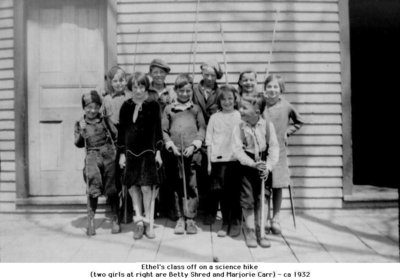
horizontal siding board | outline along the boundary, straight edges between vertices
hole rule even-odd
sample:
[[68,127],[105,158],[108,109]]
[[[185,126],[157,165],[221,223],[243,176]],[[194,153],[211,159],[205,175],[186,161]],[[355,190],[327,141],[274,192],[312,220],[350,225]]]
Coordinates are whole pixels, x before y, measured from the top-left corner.
[[11,8],[13,7],[13,0],[1,0],[0,3],[0,9]]
[[15,144],[14,140],[10,141],[0,141],[0,150],[2,151],[7,150],[5,151],[10,150],[15,150]]
[[4,131],[0,131],[0,140],[14,140],[15,138],[15,132],[13,131],[6,131],[2,130]]
[[15,211],[16,207],[16,206],[15,202],[0,202],[0,211],[5,212],[9,211],[10,212]]
[[0,162],[0,166],[2,171],[15,171],[15,162],[2,162],[4,161]]
[[[232,12],[239,11],[243,12],[256,11],[274,12],[278,9],[282,14],[288,11],[305,12],[338,12],[338,4],[327,2],[314,3],[300,2],[271,2],[267,1],[261,2],[250,2],[244,6],[243,3],[219,1],[212,1],[214,2],[200,3],[199,8],[199,12]],[[140,11],[145,13],[162,12],[191,12],[196,11],[196,1],[191,2],[170,2],[167,4],[162,4],[156,5],[149,3],[138,2],[133,5],[126,3],[120,3],[118,10],[119,13],[132,13]]]
[[[169,23],[155,23],[149,24],[119,23],[117,30],[118,33],[128,33],[137,32],[138,28],[144,33],[153,32],[176,32],[176,30],[180,30],[183,32],[193,32],[193,24],[184,24],[171,22]],[[339,27],[338,23],[322,22],[316,23],[300,22],[296,23],[292,22],[285,22],[287,23],[277,25],[276,32],[288,32],[292,31],[303,32],[301,31],[310,32],[310,31],[317,32],[339,32]],[[231,22],[228,24],[223,24],[224,32],[239,31],[243,32],[250,31],[266,31],[273,30],[274,22]],[[219,20],[214,22],[207,22],[205,23],[199,22],[198,27],[198,31],[219,31]]]
[[9,49],[14,47],[14,41],[11,37],[10,39],[2,39],[0,45],[0,49]]
[[340,124],[342,123],[342,119],[341,115],[317,115],[313,114],[315,115],[303,115],[304,122],[310,124]]
[[0,29],[0,40],[6,39],[10,39],[13,38],[14,34],[13,29],[9,28],[5,29]]
[[11,191],[15,192],[16,190],[16,184],[13,182],[1,182],[0,185],[0,192]]
[[0,154],[0,160],[3,161],[14,161],[15,159],[15,151],[1,151]]
[[[14,80],[2,80],[0,84],[0,89],[13,89],[14,87]],[[0,62],[1,64],[1,59]]]
[[[0,70],[3,69],[10,69],[14,67],[14,63],[13,59],[1,59],[0,62]],[[1,90],[1,85],[0,88]]]
[[[188,3],[197,2],[197,0],[119,0],[120,5],[121,4],[126,4],[147,3],[152,3],[156,4],[163,3],[172,3],[170,2],[177,3],[181,3],[186,2]],[[262,2],[266,0],[218,0],[218,1],[227,3],[236,2],[245,3],[243,4]],[[323,2],[336,3],[339,1],[337,0],[292,0],[293,3],[293,1],[304,2],[314,2],[319,3]],[[213,2],[216,0],[203,0],[200,2],[206,4],[209,2]],[[274,0],[277,1],[288,1],[286,0]],[[6,0],[9,1],[11,0]]]
[[[177,16],[172,18],[170,12],[148,13],[144,13],[140,12],[127,14],[122,11],[118,16],[118,22],[123,23],[131,23],[142,24],[158,22],[164,23],[173,22],[191,23],[195,22],[195,16],[193,11],[186,12],[182,12]],[[241,11],[231,12],[233,11],[210,12],[204,13],[200,12],[198,16],[198,22],[220,21],[223,23],[235,21],[238,17],[245,18],[247,22],[252,21],[259,21],[270,22],[271,20],[275,20],[275,14],[266,12],[261,10],[251,12]],[[278,20],[280,25],[288,22],[339,22],[338,13],[310,13],[304,12],[302,13],[292,12],[280,13]]]
[[[275,33],[275,42],[292,41],[299,41],[332,42],[339,42],[340,38],[338,33],[308,32],[303,32],[299,33],[293,32]],[[139,36],[138,42],[145,43],[150,43],[193,42],[193,30],[189,32],[179,32],[179,35],[174,35],[170,33],[161,33],[156,31],[153,33],[147,33],[141,32]],[[224,40],[227,42],[248,42],[252,41],[267,42],[272,42],[273,31],[261,31],[257,32],[253,31],[247,32],[240,32],[234,31],[226,32],[224,29]],[[198,32],[198,41],[211,42],[221,42],[221,34],[219,30],[216,30],[211,32]],[[125,33],[117,37],[117,44],[126,43],[136,43],[137,37],[137,30],[133,33]]]
[[301,156],[319,156],[323,155],[330,156],[340,156],[343,154],[341,146],[293,146],[289,145],[289,155],[296,156],[294,155]]
[[7,7],[3,8],[0,9],[0,18],[10,18],[14,16],[12,5],[11,7]]
[[9,201],[7,202],[14,201],[15,201],[16,197],[16,193],[14,192],[1,192],[0,197],[0,202]]
[[[333,42],[276,42],[274,45],[275,52],[332,52],[337,53],[340,49],[339,43]],[[185,53],[190,52],[192,43],[137,43],[137,51],[143,53],[158,53],[160,54],[172,52],[177,53]],[[225,48],[227,56],[228,54],[237,52],[241,53],[246,49],[247,53],[253,52],[262,54],[263,53],[269,53],[271,46],[271,42],[264,43],[254,42],[247,42],[241,43],[225,43]],[[221,42],[202,42],[198,41],[197,46],[197,52],[202,53],[215,53],[216,51],[221,52],[222,49]],[[119,44],[117,48],[119,54],[133,54],[135,49],[135,43],[131,43],[129,44]]]
[[0,90],[0,100],[5,99],[9,99],[14,98],[14,90]]
[[342,177],[343,175],[342,168],[338,167],[291,167],[290,169],[292,177]]
[[326,103],[335,103],[340,104],[341,102],[341,95],[339,94],[313,94],[293,93],[285,93],[284,96],[289,102],[296,103]]
[[13,49],[9,49],[3,50],[5,49],[0,49],[0,59],[13,58]]
[[[304,188],[294,187],[293,190],[293,195],[294,199],[299,198],[321,198],[319,197],[328,198],[340,198],[344,195],[341,188]],[[290,198],[290,196],[288,190],[283,190],[283,198]]]
[[14,111],[1,111],[0,109],[0,119],[7,120],[14,120],[15,116],[15,115]]
[[14,77],[14,71],[11,69],[7,69],[9,70],[0,70],[0,79],[13,79]]
[[[0,119],[0,130],[9,129],[14,129],[15,127],[15,122],[13,121],[7,120],[5,121]],[[1,105],[1,100],[0,103]]]
[[291,182],[294,188],[299,187],[317,187],[321,188],[322,187],[337,187],[341,188],[342,186],[342,179],[340,178],[324,177],[322,178],[293,178],[292,177]]
[[4,100],[0,101],[0,110],[9,110],[14,109],[14,100]]
[[292,166],[337,166],[339,167],[343,165],[342,157],[324,157],[322,156],[318,157],[298,156],[289,156],[289,164]]
[[317,146],[321,145],[334,146],[339,146],[343,145],[342,136],[338,135],[330,135],[326,136],[322,135],[303,135],[295,134],[290,137],[289,138],[289,145],[303,145],[305,146],[310,145]]
[[[310,209],[317,208],[323,209],[326,208],[341,208],[342,206],[342,202],[343,202],[342,198],[296,198],[294,201],[295,207],[298,208]],[[282,203],[282,208],[287,209],[291,208],[290,207],[290,203],[288,199],[284,199]]]
[[341,105],[337,104],[297,104],[296,106],[297,110],[301,113],[305,113],[309,112],[316,113],[324,113],[322,114],[329,113],[334,113],[339,114],[342,112],[342,108]]
[[13,19],[11,18],[0,18],[0,29],[9,28],[13,28]]
[[0,171],[0,181],[3,182],[3,181],[8,182],[15,182],[15,172],[6,172],[2,171],[1,173]]

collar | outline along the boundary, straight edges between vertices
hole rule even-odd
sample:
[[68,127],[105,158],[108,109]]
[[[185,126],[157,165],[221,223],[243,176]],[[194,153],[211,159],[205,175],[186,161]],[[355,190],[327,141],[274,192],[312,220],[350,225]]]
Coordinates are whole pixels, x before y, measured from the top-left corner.
[[243,121],[243,122],[245,126],[250,128],[254,128],[258,126],[263,126],[265,123],[267,121],[260,116],[259,117],[259,118],[256,124],[253,126],[247,122]]
[[168,89],[167,88],[165,82],[164,84],[164,88],[160,91],[157,90],[153,85],[153,83],[151,83],[151,87],[150,85],[149,92],[150,90],[157,93],[159,97],[160,95],[161,97],[161,95],[169,93]]
[[174,112],[178,112],[187,110],[192,108],[193,106],[193,104],[191,100],[189,100],[189,101],[185,103],[181,103],[177,101],[172,104],[172,108],[171,111]]
[[118,92],[110,96],[113,98],[115,98],[121,96],[125,96],[126,95],[124,91],[120,92]]
[[214,92],[218,89],[218,85],[216,81],[214,87],[215,88],[210,88],[212,89],[204,87],[204,80],[201,80],[199,84],[199,86],[200,90],[204,91],[203,90],[210,92]]

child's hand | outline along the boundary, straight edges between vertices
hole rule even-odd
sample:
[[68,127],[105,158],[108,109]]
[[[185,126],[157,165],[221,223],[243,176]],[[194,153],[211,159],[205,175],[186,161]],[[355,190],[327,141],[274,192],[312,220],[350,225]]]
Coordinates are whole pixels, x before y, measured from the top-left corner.
[[212,171],[212,167],[211,163],[208,163],[207,172],[210,177]]
[[175,156],[180,156],[181,154],[177,147],[173,144],[169,149],[169,150],[173,152]]
[[266,166],[265,162],[261,161],[257,162],[256,162],[254,167],[261,172],[263,172],[267,169]]
[[161,167],[163,162],[161,156],[160,151],[157,151],[156,154],[155,158],[156,162],[157,168],[158,169]]
[[119,160],[119,165],[121,169],[125,168],[126,164],[126,159],[125,154],[121,154]]
[[82,118],[79,123],[79,126],[81,130],[85,130],[87,126],[86,121]]
[[264,170],[266,171],[260,172],[260,175],[261,179],[266,180],[267,180],[269,173],[268,169]]
[[188,157],[192,155],[193,155],[195,147],[192,145],[191,145],[185,149],[183,153],[184,155],[184,156]]

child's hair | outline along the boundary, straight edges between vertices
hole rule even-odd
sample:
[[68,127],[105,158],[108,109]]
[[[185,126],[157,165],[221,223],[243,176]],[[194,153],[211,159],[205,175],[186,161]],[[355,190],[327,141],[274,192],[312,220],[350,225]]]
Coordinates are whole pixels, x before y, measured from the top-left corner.
[[217,105],[219,110],[222,110],[221,102],[224,97],[224,93],[232,92],[232,93],[234,97],[234,109],[238,109],[238,92],[234,86],[230,85],[221,85],[219,89],[220,92],[219,93],[217,97]]
[[145,88],[147,92],[150,87],[150,81],[147,75],[141,72],[136,72],[132,74],[131,79],[130,77],[127,83],[127,88],[131,91],[132,91],[132,87],[135,82],[138,85],[143,85]]
[[124,78],[126,78],[126,74],[124,70],[121,67],[117,66],[113,66],[107,73],[105,76],[105,80],[107,81],[107,88],[105,88],[106,92],[106,94],[114,91],[111,85],[111,82],[115,75],[118,71],[121,71]]
[[175,90],[180,89],[187,85],[188,84],[190,84],[193,90],[193,80],[190,74],[186,73],[183,74],[179,74],[176,79],[175,81],[174,88]]
[[253,73],[255,76],[256,81],[257,79],[257,72],[255,70],[251,69],[246,69],[239,74],[238,83],[237,82],[239,89],[239,94],[242,95],[242,88],[240,84],[241,80],[242,79],[244,74]]
[[99,94],[96,90],[90,90],[92,91],[83,94],[81,100],[82,104],[82,108],[84,108],[88,105],[92,103],[95,103],[99,105],[100,107],[102,104],[102,100]]
[[259,95],[256,97],[245,98],[240,101],[245,102],[247,102],[254,106],[257,105],[261,115],[264,111],[266,107],[266,100],[264,96],[263,95]]
[[280,75],[274,74],[270,75],[269,75],[264,82],[264,90],[265,90],[267,85],[273,80],[276,79],[280,87],[281,93],[284,93],[285,91],[285,84],[283,79]]

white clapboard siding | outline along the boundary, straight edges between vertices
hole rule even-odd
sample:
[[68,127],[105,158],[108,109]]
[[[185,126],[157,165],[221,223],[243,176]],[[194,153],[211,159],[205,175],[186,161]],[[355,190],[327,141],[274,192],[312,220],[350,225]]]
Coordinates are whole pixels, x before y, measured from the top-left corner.
[[[339,17],[339,9],[338,0],[285,0],[273,1],[248,0],[212,1],[200,1],[198,14],[195,83],[200,80],[200,62],[215,58],[223,65],[224,61],[220,29],[221,23],[223,28],[227,65],[228,78],[223,77],[220,83],[227,82],[236,85],[239,74],[243,69],[250,67],[257,71],[258,90],[261,90],[268,62],[270,60],[269,72],[282,74],[286,83],[285,96],[304,117],[305,123],[301,130],[289,138],[289,159],[297,206],[310,208],[341,207],[342,197],[343,160],[341,79]],[[154,1],[132,0],[119,0],[118,4],[117,29],[117,61],[127,72],[132,72],[134,60],[136,70],[147,72],[150,61],[157,57],[167,60],[171,67],[171,72],[167,77],[167,84],[171,85],[179,73],[192,71],[194,30],[197,0],[164,0]],[[272,41],[276,10],[279,10],[274,45]],[[285,191],[283,206],[288,208],[288,195]]]
[[14,110],[15,106],[14,99],[14,41],[14,21],[13,0],[0,0],[0,171],[0,211],[11,211],[15,209],[16,190],[15,177],[16,164],[15,159],[15,114]]

